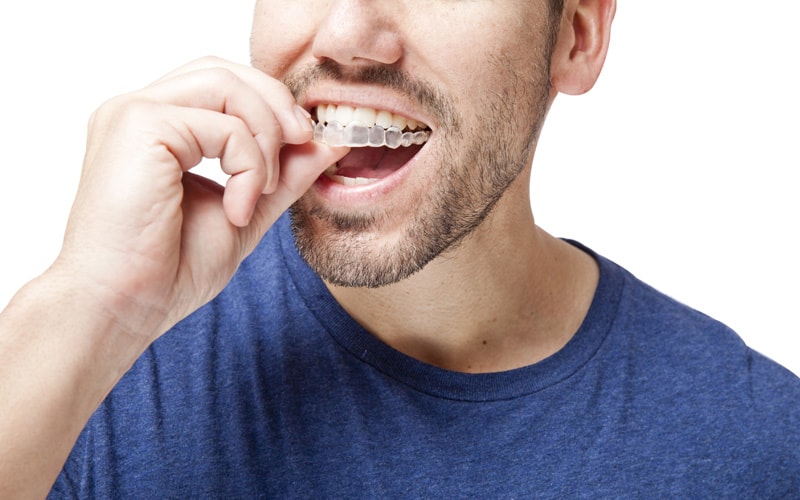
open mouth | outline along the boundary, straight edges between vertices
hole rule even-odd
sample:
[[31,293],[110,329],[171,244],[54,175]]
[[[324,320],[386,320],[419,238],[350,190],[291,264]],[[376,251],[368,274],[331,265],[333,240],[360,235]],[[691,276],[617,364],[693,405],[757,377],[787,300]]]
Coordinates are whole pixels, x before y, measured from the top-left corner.
[[325,172],[325,176],[337,183],[349,186],[371,184],[390,175],[401,168],[416,155],[430,136],[431,130],[426,124],[383,110],[368,108],[329,104],[320,104],[315,109],[316,122],[314,128],[314,141],[333,146],[347,146],[351,148],[350,152]]

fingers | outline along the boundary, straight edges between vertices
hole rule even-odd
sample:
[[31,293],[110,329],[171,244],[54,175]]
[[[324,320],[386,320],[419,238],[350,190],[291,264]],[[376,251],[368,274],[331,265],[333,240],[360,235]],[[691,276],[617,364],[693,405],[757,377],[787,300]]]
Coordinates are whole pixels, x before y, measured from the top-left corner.
[[164,134],[165,146],[170,150],[185,171],[197,164],[201,158],[219,158],[221,170],[230,176],[226,189],[227,194],[223,199],[225,213],[232,224],[242,227],[248,223],[260,194],[266,190],[270,172],[278,172],[278,145],[273,152],[267,155],[269,139],[263,134],[254,137],[245,122],[236,117],[203,109],[179,107],[171,112],[177,121],[173,126],[174,134]]
[[178,73],[160,80],[140,93],[143,97],[157,101],[190,108],[200,108],[238,117],[244,122],[260,147],[266,167],[266,185],[261,188],[266,192],[271,192],[277,184],[277,161],[280,148],[283,143],[304,143],[312,138],[313,131],[310,118],[305,111],[297,106],[291,94],[285,86],[252,68],[240,67],[227,63],[227,67],[202,68]]
[[[215,132],[207,127],[198,128],[195,132],[196,146],[201,148],[203,157],[220,157],[222,170],[231,176],[227,184],[227,194],[224,199],[224,208],[232,223],[241,226],[247,223],[261,194],[275,192],[279,182],[279,155],[283,144],[302,144],[311,140],[313,133],[310,115],[297,105],[290,91],[280,82],[253,68],[236,64],[217,58],[208,57],[194,61],[169,73],[140,92],[141,97],[190,109],[198,108],[236,117],[245,125],[254,141],[249,141],[236,125],[231,123]],[[257,145],[263,157],[262,161],[256,161],[252,148],[253,143]],[[194,164],[198,160],[187,156],[183,166]],[[192,120],[194,127],[203,120]]]
[[[274,122],[280,126],[282,143],[298,144],[306,142],[311,138],[310,116],[301,108],[297,107],[296,102],[288,88],[281,82],[252,67],[240,65],[219,58],[207,57],[192,62],[175,70],[158,80],[147,89],[152,95],[181,105],[214,109],[244,118],[243,114],[247,111],[257,112],[262,110],[271,112]],[[227,89],[226,97],[208,91],[216,88]],[[255,106],[259,103],[256,96],[263,100],[259,109],[248,109],[245,105]],[[186,89],[193,87],[197,92],[186,93]],[[263,130],[254,129],[252,133],[256,135]]]
[[[130,130],[148,130],[176,160],[184,173],[198,164],[203,157],[219,158],[222,170],[230,176],[223,199],[224,213],[235,226],[244,226],[248,223],[262,194],[276,194],[273,206],[285,209],[305,191],[322,171],[345,153],[317,145],[296,146],[309,143],[313,135],[310,116],[297,105],[290,91],[280,82],[255,69],[214,58],[204,58],[174,71],[134,94],[115,99],[109,107],[126,110],[122,115],[135,117]],[[297,171],[284,183],[278,177]],[[293,153],[283,155],[282,147]],[[281,158],[287,163],[281,167]],[[106,122],[119,122],[107,118]]]
[[[285,145],[277,158],[265,160],[263,153],[263,134],[253,138],[247,125],[237,117],[202,109],[176,107],[168,113],[177,120],[171,127],[172,133],[163,135],[164,145],[178,161],[184,171],[195,165],[202,157],[219,158],[221,169],[230,176],[223,195],[223,208],[229,221],[236,226],[243,227],[249,224],[258,203],[265,199],[269,201],[261,208],[267,208],[273,219],[290,207],[328,167],[343,157],[350,149],[345,147],[335,148],[311,142],[300,145]],[[281,172],[279,184],[264,197],[267,180],[267,172],[279,168]]]

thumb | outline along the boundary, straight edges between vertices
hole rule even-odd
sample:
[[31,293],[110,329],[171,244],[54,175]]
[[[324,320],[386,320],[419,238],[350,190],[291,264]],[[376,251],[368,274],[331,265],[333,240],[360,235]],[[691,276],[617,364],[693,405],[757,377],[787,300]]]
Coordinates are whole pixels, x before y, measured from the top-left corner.
[[257,202],[251,219],[246,229],[251,235],[252,240],[245,246],[249,249],[253,248],[268,229],[287,209],[305,193],[324,171],[348,153],[351,149],[347,147],[332,147],[314,142],[308,142],[300,145],[285,145],[282,149],[280,155],[280,171],[278,187],[273,193],[261,195]]

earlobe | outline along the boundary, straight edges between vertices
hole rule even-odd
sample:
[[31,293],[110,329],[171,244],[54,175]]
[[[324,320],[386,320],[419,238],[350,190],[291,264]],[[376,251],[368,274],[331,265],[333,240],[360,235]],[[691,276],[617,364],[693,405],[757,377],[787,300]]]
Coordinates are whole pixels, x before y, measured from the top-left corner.
[[568,0],[565,6],[551,60],[551,82],[554,90],[565,94],[576,95],[584,93],[592,88],[600,74],[608,49],[610,37],[610,31],[616,8],[616,0]]

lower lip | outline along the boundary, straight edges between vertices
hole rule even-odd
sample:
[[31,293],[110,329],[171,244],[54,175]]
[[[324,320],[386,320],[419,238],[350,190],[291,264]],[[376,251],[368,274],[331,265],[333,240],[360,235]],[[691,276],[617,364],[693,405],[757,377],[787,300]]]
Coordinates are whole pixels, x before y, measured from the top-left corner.
[[335,205],[339,204],[352,208],[372,205],[379,199],[387,196],[398,189],[408,177],[424,148],[423,147],[413,158],[389,175],[368,184],[348,186],[335,181],[323,174],[315,182],[312,187],[314,191],[328,202]]

